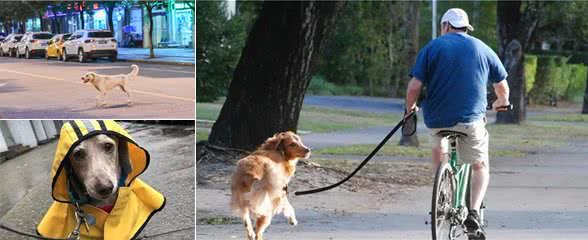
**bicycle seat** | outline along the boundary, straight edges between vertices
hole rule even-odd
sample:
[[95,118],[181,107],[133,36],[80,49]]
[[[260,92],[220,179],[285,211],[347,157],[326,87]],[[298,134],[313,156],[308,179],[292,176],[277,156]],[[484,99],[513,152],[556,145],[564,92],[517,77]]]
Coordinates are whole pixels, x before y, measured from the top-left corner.
[[449,130],[441,130],[443,131],[439,131],[436,135],[442,137],[449,137],[453,136],[460,137],[467,137],[467,134],[460,132],[453,131]]

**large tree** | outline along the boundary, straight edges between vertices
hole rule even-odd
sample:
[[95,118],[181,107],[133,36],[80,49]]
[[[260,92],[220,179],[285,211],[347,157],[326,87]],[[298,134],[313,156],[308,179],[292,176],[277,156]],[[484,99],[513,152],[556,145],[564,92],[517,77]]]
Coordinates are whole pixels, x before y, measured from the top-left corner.
[[524,54],[529,45],[529,42],[538,22],[541,2],[531,1],[525,2],[524,4],[520,1],[499,1],[497,4],[497,9],[499,48],[499,55],[502,59],[508,73],[507,79],[510,89],[510,101],[514,108],[512,111],[502,112],[497,113],[496,123],[504,123],[517,124],[525,120],[526,111],[525,100],[525,87],[526,89],[524,74]]
[[306,1],[302,2],[264,2],[258,17],[249,34],[239,62],[237,66],[229,89],[229,93],[219,116],[212,129],[209,139],[209,144],[251,150],[267,138],[277,132],[289,130],[296,131],[305,92],[309,84],[311,74],[316,71],[320,57],[329,36],[334,28],[338,14],[344,6],[344,2],[325,2]]

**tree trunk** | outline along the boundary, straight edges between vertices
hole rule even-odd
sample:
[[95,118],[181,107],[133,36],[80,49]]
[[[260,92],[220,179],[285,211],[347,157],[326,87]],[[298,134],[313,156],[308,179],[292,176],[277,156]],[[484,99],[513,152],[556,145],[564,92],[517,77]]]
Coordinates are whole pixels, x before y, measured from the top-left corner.
[[85,29],[85,23],[84,12],[83,5],[80,9],[80,12],[79,17],[80,15],[81,28],[79,29]]
[[583,107],[582,114],[588,114],[588,75],[587,75],[585,91],[584,99],[583,103]]
[[53,14],[54,18],[53,16],[52,21],[54,23],[55,27],[56,28],[51,30],[55,33],[61,33],[61,31],[58,19],[57,18],[57,14],[53,9],[52,7],[51,10]]
[[500,49],[499,54],[505,66],[508,73],[507,79],[510,89],[510,101],[514,108],[512,111],[502,112],[497,113],[496,122],[506,124],[518,124],[525,120],[526,111],[525,98],[525,87],[526,89],[524,74],[524,54],[528,47],[530,38],[534,31],[538,21],[538,11],[540,7],[540,2],[528,2],[525,9],[521,13],[521,1],[515,1],[505,2],[497,1],[497,17]]
[[[407,28],[408,34],[408,39],[410,44],[408,50],[408,61],[412,66],[416,61],[419,46],[418,23],[420,19],[419,8],[419,2],[414,1],[409,3],[410,4],[409,9]],[[412,136],[407,136],[401,135],[401,138],[398,145],[407,146],[413,146],[418,147],[419,145],[417,134],[410,135]]]
[[152,9],[153,11],[153,7],[151,4],[147,3],[145,4],[148,13],[149,23],[149,29],[148,33],[149,39],[148,46],[150,50],[150,54],[149,58],[155,58],[153,44],[153,14]]
[[210,144],[242,149],[252,150],[267,138],[278,132],[290,130],[296,132],[304,96],[312,75],[317,69],[320,57],[329,36],[334,30],[337,17],[344,7],[344,2],[322,2],[306,1],[304,2],[264,2],[258,17],[249,34],[239,62],[235,70],[226,101],[217,120],[213,126],[209,139]]
[[115,31],[114,29],[113,18],[113,14],[115,6],[113,5],[116,3],[112,2],[108,2],[108,4],[111,4],[105,7],[107,13],[108,21],[109,30],[113,32],[113,35]]

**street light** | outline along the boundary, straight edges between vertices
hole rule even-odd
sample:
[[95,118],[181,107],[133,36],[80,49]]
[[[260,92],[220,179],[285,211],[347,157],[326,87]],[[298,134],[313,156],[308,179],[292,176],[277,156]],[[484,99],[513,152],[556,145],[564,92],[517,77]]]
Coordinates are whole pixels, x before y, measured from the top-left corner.
[[432,39],[435,39],[437,35],[437,25],[436,20],[437,4],[436,0],[431,0],[432,2]]

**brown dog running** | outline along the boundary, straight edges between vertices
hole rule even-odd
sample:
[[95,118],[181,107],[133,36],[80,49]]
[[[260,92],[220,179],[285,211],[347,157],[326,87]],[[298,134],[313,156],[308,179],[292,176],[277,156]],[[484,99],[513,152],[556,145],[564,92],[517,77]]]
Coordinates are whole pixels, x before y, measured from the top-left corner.
[[[244,222],[248,240],[259,240],[263,239],[263,232],[269,225],[273,216],[281,212],[283,212],[288,221],[292,225],[297,225],[297,220],[293,208],[288,201],[286,187],[291,178],[294,174],[296,165],[299,158],[308,158],[311,151],[302,142],[300,137],[290,131],[275,134],[273,137],[267,139],[258,149],[238,162],[237,169],[232,178],[231,189],[232,193],[231,206],[233,211],[241,216]],[[250,215],[257,219],[255,222],[256,226],[254,231]]]

